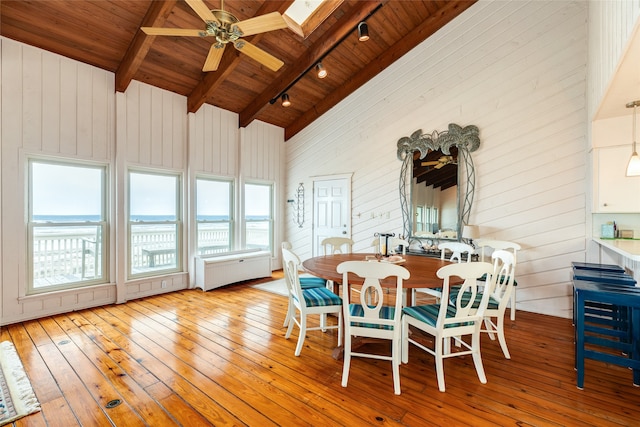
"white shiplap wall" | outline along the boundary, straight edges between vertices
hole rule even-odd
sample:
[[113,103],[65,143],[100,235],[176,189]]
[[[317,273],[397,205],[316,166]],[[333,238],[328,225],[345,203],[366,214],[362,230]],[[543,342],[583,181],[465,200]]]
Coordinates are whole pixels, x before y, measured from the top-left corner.
[[53,294],[26,297],[26,204],[24,198],[26,162],[29,156],[63,157],[69,159],[89,160],[107,164],[113,160],[114,144],[114,77],[111,73],[0,37],[1,65],[1,166],[2,248],[0,268],[2,300],[0,318],[3,323],[114,302],[116,291],[113,285],[96,286],[71,292],[57,292]]
[[[401,164],[396,160],[396,141],[420,128],[426,132],[446,130],[448,124],[476,125],[480,128],[481,148],[472,154],[476,168],[476,193],[469,223],[478,224],[482,235],[519,242],[524,248],[519,257],[518,284],[518,309],[569,317],[571,310],[569,271],[570,260],[585,259],[585,192],[590,183],[586,175],[586,127],[587,3],[562,1],[480,1],[307,128],[287,142],[287,190],[290,194],[300,181],[309,183],[312,176],[353,172],[353,235],[356,250],[367,250],[375,231],[401,232],[401,216],[398,193],[398,177]],[[311,255],[311,228],[310,213],[302,230],[287,220],[286,236],[303,259]],[[308,197],[306,208],[311,213],[312,201]]]

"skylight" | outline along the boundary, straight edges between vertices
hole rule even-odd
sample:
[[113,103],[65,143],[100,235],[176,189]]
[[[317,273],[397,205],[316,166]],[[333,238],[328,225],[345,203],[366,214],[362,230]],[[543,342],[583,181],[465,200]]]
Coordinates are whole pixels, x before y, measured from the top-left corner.
[[291,18],[299,25],[302,26],[305,21],[319,8],[323,1],[324,0],[295,0],[285,13]]

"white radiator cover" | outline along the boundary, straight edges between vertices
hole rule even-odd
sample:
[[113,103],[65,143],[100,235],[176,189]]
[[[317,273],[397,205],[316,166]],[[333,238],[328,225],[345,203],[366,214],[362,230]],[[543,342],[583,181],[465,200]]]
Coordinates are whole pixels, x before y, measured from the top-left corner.
[[271,252],[256,249],[254,250],[243,250],[224,253],[225,254],[196,257],[195,280],[195,286],[206,291],[241,281],[271,276]]

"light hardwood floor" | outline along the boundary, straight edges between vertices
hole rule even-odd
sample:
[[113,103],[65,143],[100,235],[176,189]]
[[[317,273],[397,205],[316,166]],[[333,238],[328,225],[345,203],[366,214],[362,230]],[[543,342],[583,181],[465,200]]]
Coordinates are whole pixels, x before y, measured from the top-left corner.
[[[506,321],[506,333],[512,359],[505,360],[496,341],[483,337],[482,352],[488,383],[480,384],[469,356],[445,360],[446,393],[437,391],[433,358],[412,346],[409,364],[401,366],[402,395],[394,396],[390,362],[354,359],[347,389],[340,386],[342,363],[330,357],[337,340],[335,332],[310,331],[300,358],[293,355],[298,333],[296,329],[290,340],[283,339],[286,298],[249,287],[253,281],[207,292],[188,290],[6,326],[2,328],[1,339],[14,341],[43,409],[14,423],[18,426],[167,426],[171,425],[328,426],[458,426],[534,425],[539,426],[631,426],[640,424],[640,388],[634,387],[630,370],[587,360],[585,390],[576,389],[573,355],[573,329],[570,320],[518,311],[516,322]],[[123,403],[107,410],[107,403],[117,398]]]

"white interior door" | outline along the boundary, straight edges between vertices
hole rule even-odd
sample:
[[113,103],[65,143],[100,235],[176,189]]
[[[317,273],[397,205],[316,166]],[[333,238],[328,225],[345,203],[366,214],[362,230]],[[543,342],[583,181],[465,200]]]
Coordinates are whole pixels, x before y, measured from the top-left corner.
[[324,254],[320,244],[325,237],[351,237],[351,176],[347,175],[335,176],[319,177],[314,179],[314,193],[313,205],[314,209],[313,232],[313,255],[316,256]]

